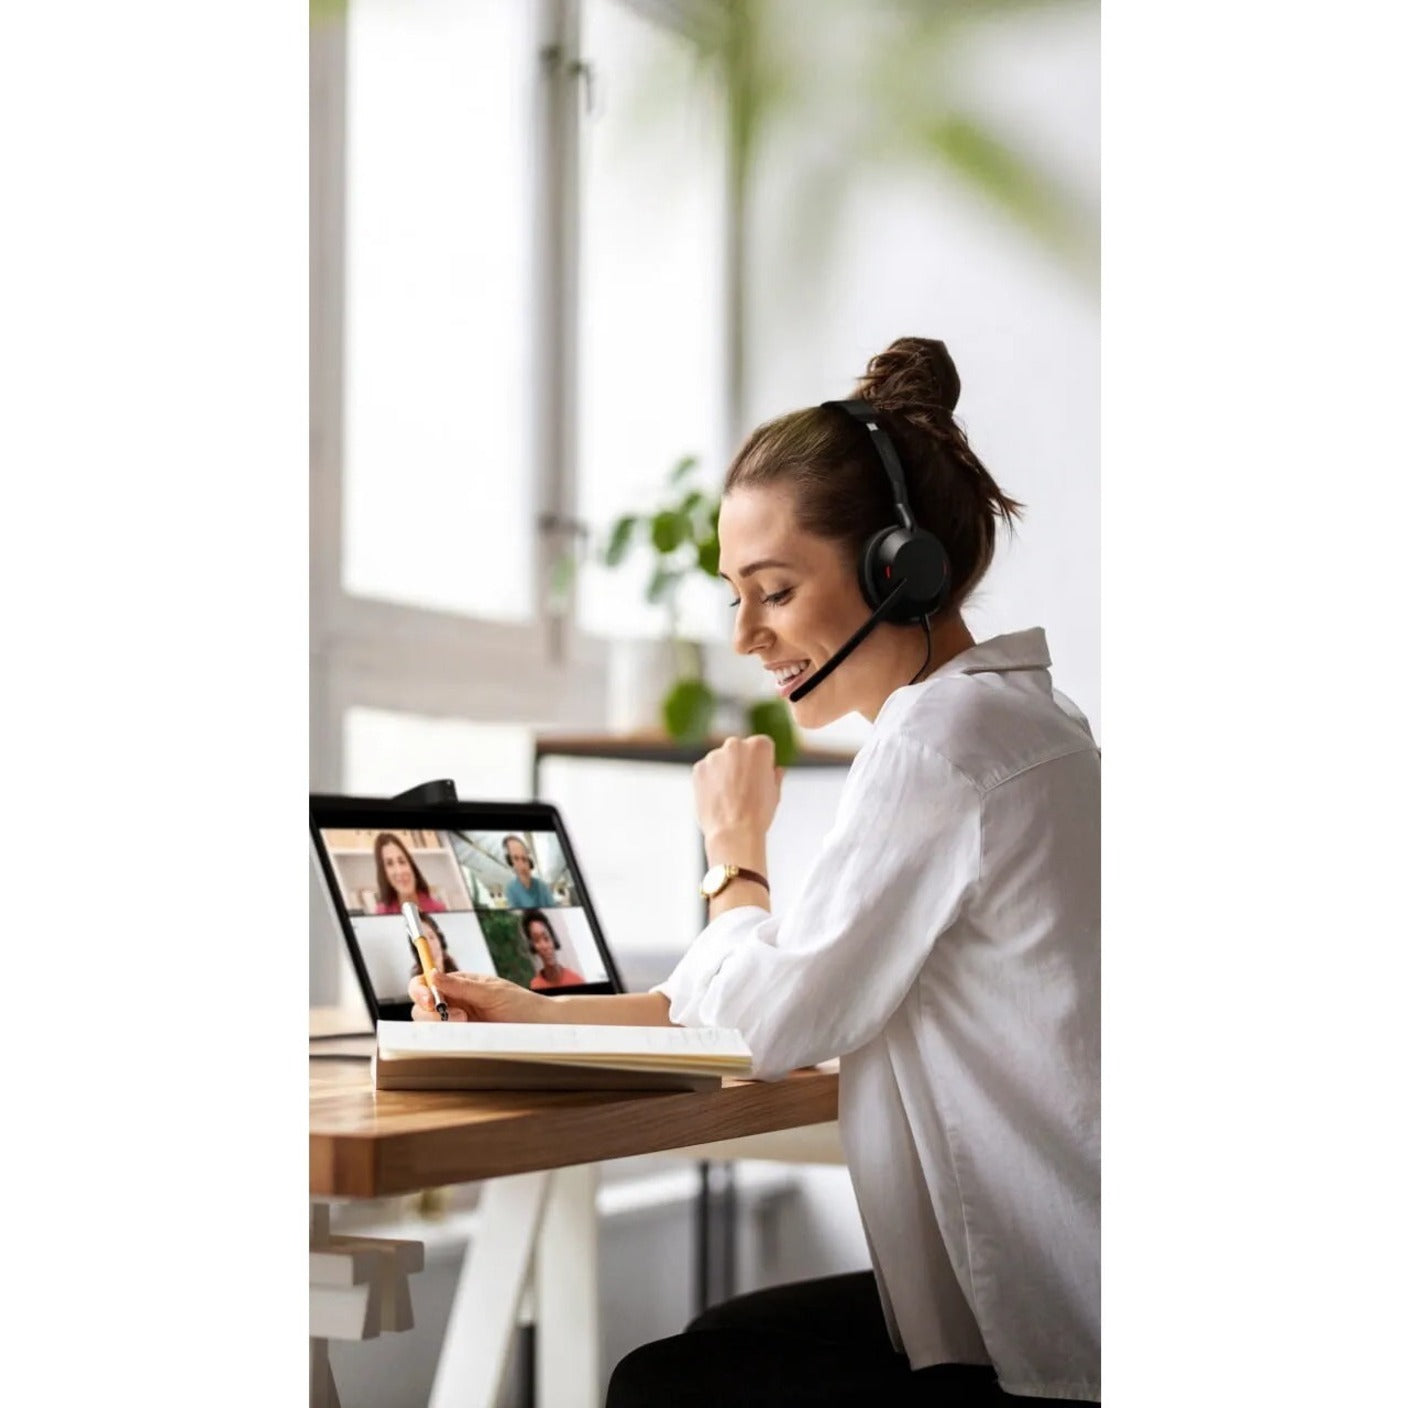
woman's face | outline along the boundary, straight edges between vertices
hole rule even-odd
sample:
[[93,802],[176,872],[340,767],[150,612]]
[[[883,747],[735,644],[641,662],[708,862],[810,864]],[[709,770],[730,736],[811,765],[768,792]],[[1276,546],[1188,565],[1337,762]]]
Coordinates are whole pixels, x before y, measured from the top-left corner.
[[444,960],[444,946],[442,941],[435,931],[424,925],[422,931],[427,943],[432,959],[432,965],[437,969],[442,969]]
[[509,862],[520,882],[526,885],[531,877],[531,865],[528,853],[521,842],[515,839],[507,842],[507,847]]
[[[859,587],[856,565],[841,544],[804,532],[796,525],[791,492],[776,486],[735,489],[724,498],[719,518],[720,574],[729,582],[736,600],[733,641],[736,652],[757,657],[779,697],[785,698],[827,661],[870,614]],[[876,667],[887,651],[876,647],[887,627],[881,626],[828,678],[792,708],[799,726],[816,729],[856,709],[872,718],[891,686],[881,687]]]
[[555,946],[552,935],[545,925],[539,921],[533,921],[529,927],[529,939],[532,950],[544,966],[550,966],[554,963]]
[[415,875],[409,856],[398,843],[384,843],[382,850],[382,865],[389,882],[398,895],[404,900],[413,898],[415,894]]

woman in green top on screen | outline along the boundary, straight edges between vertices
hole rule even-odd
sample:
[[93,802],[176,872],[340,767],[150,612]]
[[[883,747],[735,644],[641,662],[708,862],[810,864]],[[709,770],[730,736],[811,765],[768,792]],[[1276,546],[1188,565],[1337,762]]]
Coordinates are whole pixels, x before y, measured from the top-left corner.
[[533,875],[534,860],[524,839],[516,835],[507,835],[503,846],[505,862],[514,870],[514,876],[505,887],[505,895],[508,907],[518,909],[555,907],[556,901],[550,888],[542,879]]

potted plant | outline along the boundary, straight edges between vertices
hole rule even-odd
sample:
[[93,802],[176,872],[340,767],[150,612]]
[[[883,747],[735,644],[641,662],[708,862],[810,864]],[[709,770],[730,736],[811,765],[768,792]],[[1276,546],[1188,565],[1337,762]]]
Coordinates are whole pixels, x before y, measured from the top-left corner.
[[648,603],[664,606],[668,625],[667,637],[674,654],[674,678],[659,703],[660,720],[667,734],[680,742],[697,742],[707,737],[720,719],[734,713],[738,732],[772,736],[779,765],[787,766],[797,755],[799,743],[785,703],[778,698],[749,699],[721,691],[706,678],[703,643],[681,636],[678,594],[684,582],[699,572],[715,583],[719,564],[718,520],[721,498],[697,485],[698,458],[686,455],[668,473],[664,495],[652,512],[621,515],[611,526],[600,556],[605,566],[617,567],[635,552],[646,551],[654,557],[653,567],[645,592]]

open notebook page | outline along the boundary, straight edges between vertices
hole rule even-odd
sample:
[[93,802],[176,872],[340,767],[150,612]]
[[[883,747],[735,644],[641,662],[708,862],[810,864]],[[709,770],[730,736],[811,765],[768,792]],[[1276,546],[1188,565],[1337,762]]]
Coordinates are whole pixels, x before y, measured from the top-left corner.
[[568,1059],[605,1055],[663,1059],[716,1060],[722,1065],[733,1066],[751,1062],[751,1054],[738,1030],[712,1027],[598,1026],[544,1024],[414,1022],[379,1022],[377,1032],[380,1052],[384,1057],[450,1055],[538,1056]]

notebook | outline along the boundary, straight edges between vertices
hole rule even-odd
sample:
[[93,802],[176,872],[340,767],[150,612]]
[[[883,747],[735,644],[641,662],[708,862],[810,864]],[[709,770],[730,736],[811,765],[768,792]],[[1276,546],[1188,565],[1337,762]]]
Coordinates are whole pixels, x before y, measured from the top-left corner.
[[749,1077],[752,1057],[739,1032],[730,1029],[653,1026],[612,1026],[493,1023],[393,1022],[378,1023],[374,1078],[377,1089],[512,1089],[693,1090],[717,1088],[725,1077]]

